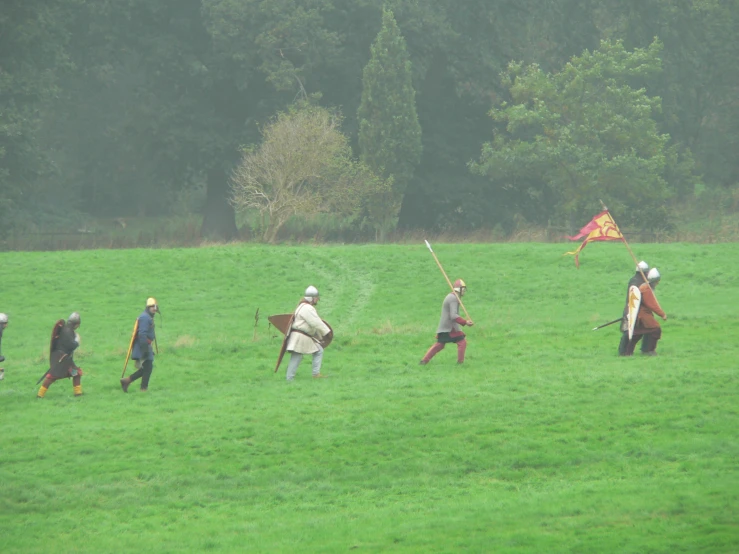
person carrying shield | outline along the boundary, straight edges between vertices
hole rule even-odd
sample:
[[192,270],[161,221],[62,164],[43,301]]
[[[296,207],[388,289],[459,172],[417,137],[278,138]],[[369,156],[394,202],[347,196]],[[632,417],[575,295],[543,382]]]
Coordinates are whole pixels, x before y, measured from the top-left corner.
[[319,293],[316,287],[310,286],[305,290],[304,297],[295,310],[292,325],[288,332],[287,345],[286,349],[291,355],[286,374],[286,381],[293,381],[296,375],[298,367],[305,354],[312,354],[312,378],[319,378],[326,377],[320,373],[324,349],[320,341],[332,331],[319,316],[315,307],[320,299]]
[[141,383],[140,390],[143,392],[147,391],[149,382],[153,369],[156,341],[154,315],[160,312],[156,299],[152,297],[147,299],[145,309],[139,316],[135,325],[133,350],[131,356],[135,363],[137,371],[130,376],[120,379],[120,382],[123,392],[127,392],[130,384],[141,377]]
[[661,276],[657,268],[651,268],[647,276],[648,282],[642,284],[639,288],[641,295],[641,302],[632,338],[628,344],[626,354],[628,356],[633,355],[634,350],[639,340],[643,338],[642,353],[646,355],[656,355],[656,348],[658,340],[661,338],[661,328],[653,314],[655,313],[660,316],[663,320],[667,320],[667,316],[660,306],[653,292],[660,280]]
[[[4,313],[0,313],[0,363],[4,362],[5,358],[2,354],[2,348],[1,350],[2,341],[2,337],[4,329],[8,326],[8,316]],[[4,380],[4,368],[0,367],[0,380]]]
[[79,312],[73,312],[66,321],[62,320],[57,321],[53,328],[50,344],[50,367],[37,394],[37,398],[44,398],[48,388],[58,379],[72,378],[74,396],[82,396],[81,377],[83,373],[81,368],[77,367],[73,359],[73,354],[80,344],[80,337],[77,331],[81,323],[81,318]]
[[440,321],[437,330],[436,342],[427,352],[418,364],[425,365],[439,352],[444,348],[447,343],[457,343],[457,360],[458,364],[462,364],[464,360],[467,343],[465,335],[462,331],[460,326],[471,326],[475,324],[470,320],[462,318],[459,314],[460,299],[466,292],[467,288],[465,282],[461,279],[457,279],[453,285],[453,291],[448,294],[443,301],[442,305]]
[[[629,341],[629,332],[627,316],[629,309],[629,291],[632,286],[640,287],[645,282],[645,277],[650,268],[646,261],[640,261],[637,266],[635,273],[631,278],[628,283],[626,291],[626,298],[621,325],[622,334],[618,349],[619,356],[625,356],[626,354]],[[647,341],[643,341],[641,347],[643,353],[647,345]]]

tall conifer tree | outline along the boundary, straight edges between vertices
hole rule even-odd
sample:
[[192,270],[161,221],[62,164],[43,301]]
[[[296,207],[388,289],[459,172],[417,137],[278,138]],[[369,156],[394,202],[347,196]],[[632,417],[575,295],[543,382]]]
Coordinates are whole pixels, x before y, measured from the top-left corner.
[[393,180],[393,187],[390,192],[375,196],[368,206],[369,215],[376,227],[380,239],[384,240],[386,232],[394,228],[404,193],[420,160],[422,151],[421,132],[415,104],[415,91],[412,84],[411,63],[407,50],[405,40],[401,34],[392,11],[383,8],[381,29],[371,47],[371,57],[363,72],[363,88],[360,106],[358,110],[360,158],[377,174]]

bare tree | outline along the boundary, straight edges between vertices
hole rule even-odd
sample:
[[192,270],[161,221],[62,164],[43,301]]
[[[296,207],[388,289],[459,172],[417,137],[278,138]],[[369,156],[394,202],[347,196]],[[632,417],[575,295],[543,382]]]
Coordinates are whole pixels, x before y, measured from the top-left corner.
[[348,139],[340,130],[342,116],[323,108],[302,103],[287,112],[278,114],[263,130],[263,141],[259,147],[247,150],[231,178],[231,203],[238,212],[256,208],[262,216],[262,239],[267,242],[274,242],[279,231],[291,217],[298,214],[310,217],[322,212],[349,214],[356,213],[365,197],[388,188],[388,184],[376,176],[363,164],[353,159]]

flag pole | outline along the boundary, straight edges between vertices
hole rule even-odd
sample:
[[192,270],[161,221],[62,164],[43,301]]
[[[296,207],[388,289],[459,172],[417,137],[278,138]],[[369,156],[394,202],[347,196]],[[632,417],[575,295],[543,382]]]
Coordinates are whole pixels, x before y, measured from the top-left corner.
[[601,199],[600,202],[604,210],[608,212],[608,216],[618,231],[621,237],[621,239],[627,249],[633,260],[635,265],[642,276],[644,280],[644,282],[648,282],[647,276],[646,276],[641,268],[637,259],[627,241],[623,233],[618,226],[612,216],[609,210],[605,204]]
[[474,323],[466,309],[460,297],[454,289],[452,284],[433,250],[428,240],[424,240],[425,243],[432,255],[443,275],[450,287],[453,293],[459,302],[460,305],[464,311],[467,318],[470,322]]

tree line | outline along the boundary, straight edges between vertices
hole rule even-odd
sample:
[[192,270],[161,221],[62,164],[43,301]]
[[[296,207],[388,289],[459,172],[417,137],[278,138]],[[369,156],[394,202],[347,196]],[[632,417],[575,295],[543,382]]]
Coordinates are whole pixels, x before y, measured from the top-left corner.
[[0,234],[41,226],[52,227],[84,214],[101,217],[203,214],[203,236],[232,239],[247,219],[264,240],[274,240],[281,225],[294,214],[331,213],[353,227],[371,229],[379,240],[395,228],[436,230],[511,229],[517,220],[570,225],[588,219],[604,201],[619,212],[619,222],[655,229],[670,228],[674,204],[689,199],[697,184],[717,189],[735,186],[739,178],[739,37],[739,0],[517,0],[490,2],[484,0],[374,1],[363,0],[6,0],[0,13]]

